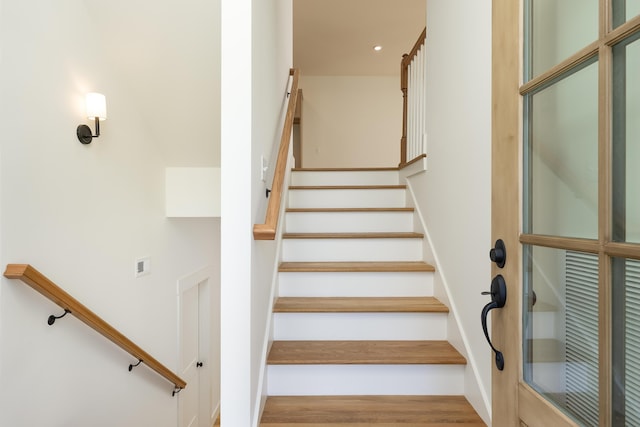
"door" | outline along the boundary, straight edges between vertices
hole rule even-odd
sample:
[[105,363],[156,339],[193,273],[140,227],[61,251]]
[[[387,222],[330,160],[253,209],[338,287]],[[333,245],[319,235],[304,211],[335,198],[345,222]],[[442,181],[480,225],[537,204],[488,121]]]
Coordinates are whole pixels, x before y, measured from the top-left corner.
[[198,281],[197,275],[193,275],[179,281],[180,351],[180,375],[187,383],[187,387],[179,393],[179,427],[208,427],[212,426],[211,400],[210,359],[209,355],[210,329],[210,321],[209,310],[210,302],[208,280]]
[[640,426],[640,274],[640,15],[640,0],[493,0],[493,53],[492,236],[504,240],[507,254],[504,267],[494,266],[492,272],[503,276],[508,290],[505,307],[493,310],[491,340],[504,356],[504,369],[492,368],[492,412],[494,426]]

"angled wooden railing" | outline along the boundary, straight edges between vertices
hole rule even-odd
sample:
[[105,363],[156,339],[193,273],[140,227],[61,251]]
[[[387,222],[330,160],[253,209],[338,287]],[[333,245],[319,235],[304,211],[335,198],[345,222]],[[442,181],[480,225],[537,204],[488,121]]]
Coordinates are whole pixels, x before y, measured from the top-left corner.
[[273,180],[266,213],[265,223],[261,224],[254,224],[253,233],[255,240],[274,240],[275,238],[280,212],[284,180],[286,171],[289,149],[295,114],[298,95],[298,87],[299,69],[290,69],[290,76],[293,76],[288,105],[275,167]]
[[[408,133],[414,132],[416,129],[409,129],[411,118],[417,118],[417,114],[424,113],[423,109],[418,108],[424,100],[420,99],[410,104],[409,93],[412,80],[409,73],[409,68],[418,55],[425,43],[426,37],[426,28],[425,28],[414,45],[409,54],[404,54],[401,63],[401,90],[403,94],[403,122],[401,142],[400,168],[407,166],[425,156],[425,154],[416,152],[417,142],[411,141],[408,148]],[[418,71],[423,74],[423,68]],[[412,139],[418,135],[411,135]]]
[[111,341],[169,381],[175,385],[174,393],[186,387],[187,383],[101,318],[30,265],[26,264],[8,264],[4,276],[10,279],[19,279],[49,299],[69,313]]

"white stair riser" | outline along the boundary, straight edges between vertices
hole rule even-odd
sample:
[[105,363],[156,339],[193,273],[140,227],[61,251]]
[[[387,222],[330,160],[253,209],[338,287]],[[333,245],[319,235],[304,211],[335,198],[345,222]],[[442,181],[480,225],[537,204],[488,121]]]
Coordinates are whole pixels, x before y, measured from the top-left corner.
[[406,198],[405,189],[400,188],[398,189],[341,189],[331,190],[327,189],[317,190],[290,190],[288,194],[289,196],[289,207],[294,208],[345,208],[396,207],[405,207],[406,203]]
[[414,296],[433,296],[433,273],[429,272],[281,272],[278,277],[279,285],[279,295],[285,297],[391,297]]
[[396,171],[306,171],[294,171],[292,174],[292,185],[303,186],[336,185],[396,185],[399,181],[399,173]]
[[272,396],[283,395],[457,395],[464,394],[464,365],[269,365],[268,370],[268,386],[267,394]]
[[290,212],[286,214],[285,223],[285,228],[286,232],[294,232],[298,233],[303,232],[325,232],[329,233],[334,232],[408,232],[413,231],[413,212]]
[[416,238],[372,238],[368,239],[283,239],[282,252],[283,262],[329,262],[352,261],[358,262],[371,261],[422,261],[422,239]]
[[447,313],[275,313],[274,318],[274,340],[446,340],[447,318]]

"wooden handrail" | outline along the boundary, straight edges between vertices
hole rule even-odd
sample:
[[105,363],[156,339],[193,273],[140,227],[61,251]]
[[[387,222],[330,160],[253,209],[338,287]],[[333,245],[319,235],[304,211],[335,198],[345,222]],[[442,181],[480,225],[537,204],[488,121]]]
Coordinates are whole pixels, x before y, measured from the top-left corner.
[[18,279],[34,289],[90,327],[108,339],[172,383],[179,390],[185,388],[187,383],[101,318],[30,265],[26,264],[8,264],[4,276],[10,279]]
[[264,224],[254,224],[253,233],[255,240],[274,240],[280,214],[280,208],[290,142],[296,108],[298,93],[298,86],[299,70],[291,68],[289,76],[293,76],[288,105],[279,147],[275,168],[272,186],[267,208],[265,222]]
[[407,166],[407,130],[408,108],[408,79],[409,81],[408,72],[408,68],[420,49],[424,45],[426,38],[426,26],[418,38],[409,54],[404,54],[401,61],[401,90],[403,94],[403,122],[401,142],[401,154],[399,167],[402,168]]

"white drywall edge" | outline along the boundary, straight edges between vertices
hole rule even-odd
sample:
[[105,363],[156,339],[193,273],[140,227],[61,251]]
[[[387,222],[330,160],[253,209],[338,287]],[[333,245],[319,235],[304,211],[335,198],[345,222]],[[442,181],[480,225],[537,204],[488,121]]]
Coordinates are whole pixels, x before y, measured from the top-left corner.
[[220,168],[210,167],[167,167],[165,171],[165,209],[167,217],[221,217]]

